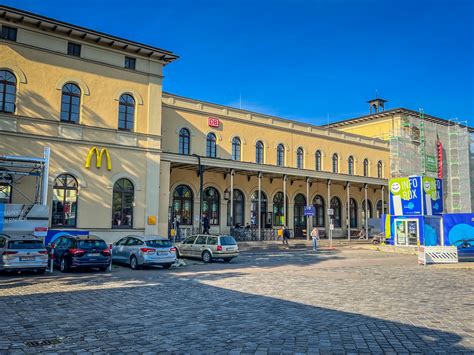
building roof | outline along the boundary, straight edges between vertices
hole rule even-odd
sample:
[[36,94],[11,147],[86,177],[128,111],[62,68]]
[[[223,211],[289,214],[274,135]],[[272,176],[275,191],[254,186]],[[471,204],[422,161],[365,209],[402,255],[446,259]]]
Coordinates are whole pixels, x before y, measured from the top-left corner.
[[[343,127],[375,120],[396,114],[406,114],[414,116],[418,116],[420,112],[414,110],[403,108],[396,108],[387,110],[363,116],[348,119],[339,121],[324,125],[322,126],[324,127],[337,129]],[[426,114],[424,114],[424,119],[427,121],[446,126],[454,125],[459,122],[452,120],[448,120],[434,116]],[[469,132],[474,132],[474,127],[470,127],[465,124],[460,124],[461,127],[467,127]]]
[[28,26],[32,26],[42,30],[62,35],[98,45],[126,52],[138,56],[146,57],[158,60],[167,64],[179,58],[180,57],[170,51],[136,42],[82,27],[26,11],[2,5],[0,5],[0,19],[19,24]]

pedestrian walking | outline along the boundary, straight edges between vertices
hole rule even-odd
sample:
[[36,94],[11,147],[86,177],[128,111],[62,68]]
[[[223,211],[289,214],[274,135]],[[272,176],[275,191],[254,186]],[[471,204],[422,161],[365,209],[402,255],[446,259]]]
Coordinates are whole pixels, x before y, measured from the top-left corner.
[[286,228],[286,226],[283,226],[283,233],[282,238],[283,236],[283,245],[286,245],[288,249],[289,248],[289,244],[288,240],[290,237],[290,233],[289,229]]
[[319,231],[315,226],[311,232],[312,241],[313,251],[317,252],[317,243],[319,239]]
[[202,219],[203,229],[203,234],[211,234],[209,233],[210,229],[210,222],[208,217],[206,216],[208,215],[203,215],[203,221]]

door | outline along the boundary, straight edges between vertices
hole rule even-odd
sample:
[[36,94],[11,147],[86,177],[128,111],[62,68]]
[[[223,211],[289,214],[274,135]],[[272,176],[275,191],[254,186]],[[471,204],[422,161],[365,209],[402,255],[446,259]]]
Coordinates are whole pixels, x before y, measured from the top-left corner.
[[416,219],[395,219],[395,241],[396,245],[405,246],[415,246],[418,244],[419,236],[419,221]]
[[196,236],[192,236],[187,238],[180,244],[179,249],[180,256],[191,256],[192,254],[193,246],[194,242],[197,237]]
[[306,217],[304,214],[304,209],[306,205],[306,199],[303,194],[299,194],[295,197],[294,204],[294,238],[304,238],[304,231],[306,228]]
[[128,239],[128,237],[125,237],[121,239],[113,246],[112,257],[114,261],[123,262],[125,261],[124,254],[123,256],[124,250],[124,246],[126,243]]
[[201,235],[196,238],[192,252],[193,253],[192,256],[197,258],[201,257],[202,253],[206,247],[207,243],[207,236],[203,235]]

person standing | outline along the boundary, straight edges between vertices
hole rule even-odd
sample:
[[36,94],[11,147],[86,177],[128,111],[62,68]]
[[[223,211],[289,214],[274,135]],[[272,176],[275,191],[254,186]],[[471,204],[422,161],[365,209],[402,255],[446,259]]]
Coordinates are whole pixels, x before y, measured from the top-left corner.
[[203,215],[203,219],[202,224],[203,222],[203,233],[206,234],[210,234],[209,232],[210,228],[210,224],[209,219],[207,216],[208,215]]
[[319,231],[315,226],[311,232],[312,241],[313,251],[317,252],[317,242],[319,239]]
[[283,236],[283,245],[286,245],[288,249],[289,248],[289,244],[288,240],[290,237],[290,233],[289,229],[286,228],[286,226],[283,226],[283,233],[282,238]]

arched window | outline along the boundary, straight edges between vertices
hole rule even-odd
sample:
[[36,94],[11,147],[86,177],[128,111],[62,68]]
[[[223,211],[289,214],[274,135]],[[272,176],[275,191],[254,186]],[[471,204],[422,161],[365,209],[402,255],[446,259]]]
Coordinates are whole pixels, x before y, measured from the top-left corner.
[[234,226],[238,225],[243,226],[244,224],[245,213],[244,212],[245,202],[245,198],[241,190],[234,189],[233,194],[233,222],[230,217],[231,207],[231,202],[229,198],[227,205],[227,213],[228,219],[227,226]]
[[376,205],[377,213],[377,218],[380,218],[382,215],[387,213],[387,203],[388,202],[384,201],[384,205],[382,210],[382,202],[383,201],[379,200]]
[[16,87],[17,81],[15,77],[12,72],[5,70],[0,70],[0,112],[9,113],[15,113],[16,93]]
[[299,147],[297,150],[296,156],[296,160],[297,164],[296,164],[298,169],[303,169],[304,163],[304,153],[303,148]]
[[334,211],[333,218],[334,227],[336,228],[340,228],[342,226],[341,221],[341,203],[339,198],[337,197],[333,197],[331,200],[331,208]]
[[[258,191],[255,191],[251,196],[251,224],[253,225],[257,225],[258,223]],[[261,225],[264,226],[266,221],[267,207],[267,197],[266,195],[262,190],[261,195]]]
[[80,87],[72,83],[68,83],[63,86],[62,90],[61,109],[60,119],[65,122],[78,123],[80,116],[80,108],[81,92]]
[[349,156],[348,161],[348,173],[349,175],[353,175],[354,173],[354,160],[353,156]]
[[232,159],[236,161],[240,161],[241,159],[241,141],[239,137],[234,137],[232,141]]
[[121,94],[119,101],[119,116],[118,127],[120,130],[133,131],[134,126],[135,110],[135,101],[132,95],[126,94]]
[[274,195],[273,202],[273,225],[276,226],[280,226],[287,225],[288,217],[288,199],[286,196],[286,215],[284,212],[284,201],[283,192],[278,192]]
[[78,182],[72,175],[64,174],[57,177],[54,182],[53,189],[52,214],[52,221],[51,223],[53,227],[64,227],[75,228],[77,225],[77,210],[78,188]]
[[377,174],[378,178],[382,178],[383,176],[383,165],[382,161],[378,161],[377,166]]
[[263,164],[264,158],[264,146],[262,142],[261,141],[257,141],[256,144],[256,163],[259,164]]
[[369,176],[369,163],[368,159],[364,159],[363,166],[363,171],[365,177]]
[[283,144],[278,144],[277,149],[277,166],[284,166],[285,162],[284,163],[285,148]]
[[179,154],[188,155],[190,154],[190,133],[188,129],[186,128],[181,128],[179,132],[179,148],[178,150]]
[[324,227],[325,225],[325,211],[324,200],[321,195],[316,195],[313,200],[313,205],[315,208],[315,214],[313,217],[313,226],[318,227]]
[[358,223],[357,222],[357,213],[358,215],[357,207],[357,203],[354,198],[350,198],[349,209],[350,210],[349,214],[349,218],[350,228],[357,228]]
[[193,195],[192,191],[188,186],[184,185],[180,185],[175,188],[173,193],[172,208],[172,217],[174,222],[175,217],[181,225],[193,225]]
[[315,154],[315,170],[317,171],[321,171],[322,169],[322,163],[321,165],[322,159],[322,155],[320,150],[317,150]]
[[[370,200],[368,200],[367,207],[367,218],[372,218],[372,204]],[[365,225],[365,214],[366,206],[365,199],[362,203],[362,220]]]
[[338,156],[337,153],[334,153],[332,157],[332,169],[333,173],[338,173],[338,162],[339,164],[338,160]]
[[112,213],[112,228],[133,228],[133,214],[134,192],[134,187],[131,181],[125,178],[121,178],[114,183],[113,190]]
[[204,190],[203,201],[203,214],[207,216],[211,225],[220,225],[220,197],[219,193],[214,187],[209,187]]
[[216,156],[216,137],[214,133],[208,133],[207,137],[206,152],[206,156],[208,157],[215,158]]

